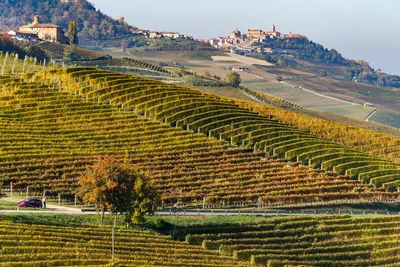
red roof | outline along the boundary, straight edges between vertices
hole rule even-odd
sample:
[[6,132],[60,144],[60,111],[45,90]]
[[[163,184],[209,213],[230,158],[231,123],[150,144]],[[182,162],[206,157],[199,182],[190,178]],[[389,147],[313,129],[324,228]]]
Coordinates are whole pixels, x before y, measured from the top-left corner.
[[303,37],[305,38],[306,36],[299,34],[290,34],[290,37],[300,37],[298,38]]

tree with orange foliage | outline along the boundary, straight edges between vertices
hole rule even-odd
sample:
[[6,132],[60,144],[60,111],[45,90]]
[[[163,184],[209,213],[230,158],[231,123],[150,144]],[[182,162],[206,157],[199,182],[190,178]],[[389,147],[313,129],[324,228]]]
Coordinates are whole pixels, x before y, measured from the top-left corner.
[[86,171],[79,179],[80,187],[77,194],[80,195],[85,203],[95,204],[97,208],[101,210],[101,216],[100,225],[104,217],[104,212],[107,211],[116,216],[120,212],[126,214],[127,222],[140,223],[144,223],[144,215],[146,212],[152,214],[159,204],[159,197],[155,189],[148,181],[149,180],[147,176],[130,168],[123,163],[109,157],[101,157],[95,165],[86,167]]

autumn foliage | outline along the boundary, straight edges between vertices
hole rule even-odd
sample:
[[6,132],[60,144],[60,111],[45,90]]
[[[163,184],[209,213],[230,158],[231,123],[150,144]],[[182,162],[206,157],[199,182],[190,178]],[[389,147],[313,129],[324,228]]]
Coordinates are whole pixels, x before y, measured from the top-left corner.
[[101,210],[102,214],[107,211],[113,214],[123,213],[128,215],[128,222],[138,223],[142,223],[144,219],[143,216],[146,212],[151,214],[156,209],[159,202],[159,197],[152,185],[148,182],[148,178],[143,174],[136,171],[130,168],[124,164],[110,157],[100,157],[97,163],[92,166],[88,166],[86,170],[79,179],[79,186],[78,193],[82,198],[85,203],[95,204],[97,208]]

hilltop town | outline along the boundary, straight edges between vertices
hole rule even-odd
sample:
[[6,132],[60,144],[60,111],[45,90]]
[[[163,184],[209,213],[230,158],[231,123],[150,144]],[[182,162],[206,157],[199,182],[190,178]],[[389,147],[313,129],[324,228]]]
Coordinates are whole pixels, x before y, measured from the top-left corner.
[[307,38],[306,36],[299,34],[292,33],[286,34],[281,33],[277,31],[275,25],[272,25],[271,31],[266,32],[260,29],[248,29],[247,34],[243,34],[236,28],[229,36],[225,37],[220,37],[203,40],[200,41],[211,44],[213,47],[227,51],[235,52],[240,53],[249,53],[253,52],[260,53],[271,53],[273,48],[267,47],[254,47],[253,44],[256,43],[262,43],[269,40],[279,39],[302,38]]

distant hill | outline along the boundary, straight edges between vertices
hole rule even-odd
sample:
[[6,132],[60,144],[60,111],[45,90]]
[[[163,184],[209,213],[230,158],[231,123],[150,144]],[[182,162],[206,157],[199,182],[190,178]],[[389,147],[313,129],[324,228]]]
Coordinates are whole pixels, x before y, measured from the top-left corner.
[[5,30],[12,29],[31,22],[34,15],[39,15],[42,22],[55,24],[60,26],[67,32],[69,21],[76,20],[80,38],[92,40],[111,39],[117,37],[122,37],[131,34],[131,28],[134,28],[122,20],[116,20],[104,14],[95,8],[92,4],[85,0],[26,0],[22,1],[18,0],[0,0],[0,29]]
[[370,84],[377,86],[383,86],[400,88],[400,76],[396,75],[391,75],[378,70],[373,69],[368,63],[363,60],[356,61],[344,58],[339,52],[334,49],[329,50],[321,45],[305,38],[287,38],[285,39],[274,39],[266,40],[261,43],[254,43],[253,46],[264,49],[268,48],[273,50],[273,53],[268,53],[264,55],[256,54],[254,56],[284,67],[289,67],[303,71],[307,71],[324,77],[329,76],[344,81],[349,81],[360,82]]

